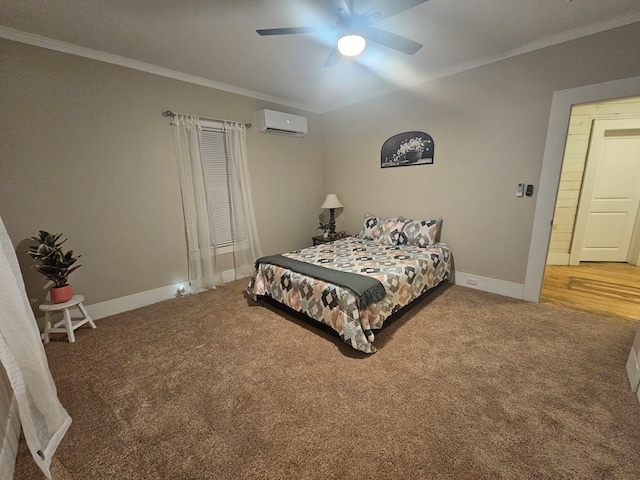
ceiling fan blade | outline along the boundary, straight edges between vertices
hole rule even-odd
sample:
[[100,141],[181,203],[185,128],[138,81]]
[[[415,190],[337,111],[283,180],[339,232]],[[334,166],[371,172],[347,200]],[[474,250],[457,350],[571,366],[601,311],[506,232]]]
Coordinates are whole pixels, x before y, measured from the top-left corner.
[[353,0],[332,0],[335,7],[338,17],[343,18],[348,17],[354,14],[353,9]]
[[417,52],[423,45],[419,43],[401,36],[388,32],[372,27],[367,27],[365,30],[365,37],[371,41],[405,53],[411,55]]
[[373,23],[390,17],[426,2],[428,0],[387,0],[376,7],[371,9],[365,13],[369,23]]
[[292,34],[309,33],[334,30],[337,28],[334,26],[316,26],[314,27],[287,27],[283,28],[263,29],[256,30],[257,33],[262,36]]
[[326,67],[334,66],[338,61],[340,57],[340,55],[337,49],[338,48],[333,48],[330,52],[323,66]]

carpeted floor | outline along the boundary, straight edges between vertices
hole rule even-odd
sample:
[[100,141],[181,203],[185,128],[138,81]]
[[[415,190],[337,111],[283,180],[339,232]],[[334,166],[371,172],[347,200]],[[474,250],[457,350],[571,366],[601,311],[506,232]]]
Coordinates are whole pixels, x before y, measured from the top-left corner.
[[[336,336],[264,303],[256,305],[244,295],[245,281],[238,281],[200,295],[178,298],[101,320],[96,330],[78,329],[76,344],[69,344],[62,335],[45,347],[61,399],[74,421],[56,454],[53,466],[54,480],[153,479],[619,479],[640,479],[640,405],[628,385],[625,366],[637,322],[615,317],[601,317],[547,305],[533,304],[452,285],[442,287],[376,334],[377,353],[368,356],[351,349]],[[14,480],[42,478],[22,440]]]

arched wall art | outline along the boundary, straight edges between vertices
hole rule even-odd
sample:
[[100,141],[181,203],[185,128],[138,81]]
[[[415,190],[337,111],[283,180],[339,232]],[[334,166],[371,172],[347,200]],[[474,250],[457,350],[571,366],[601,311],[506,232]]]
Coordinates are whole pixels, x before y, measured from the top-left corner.
[[434,152],[434,143],[431,136],[423,132],[414,131],[394,135],[385,141],[381,149],[381,168],[418,165],[433,164]]

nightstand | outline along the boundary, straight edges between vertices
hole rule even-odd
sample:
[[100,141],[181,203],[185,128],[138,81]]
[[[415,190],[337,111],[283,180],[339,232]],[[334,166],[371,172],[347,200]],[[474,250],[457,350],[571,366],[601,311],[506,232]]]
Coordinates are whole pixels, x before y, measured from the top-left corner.
[[312,237],[313,245],[314,246],[318,245],[332,242],[339,239],[345,238],[351,236],[346,234],[343,231],[341,234],[337,233],[336,235],[332,237],[330,236],[326,238],[322,235],[314,236]]
[[326,238],[322,235],[317,235],[319,236],[312,236],[313,246],[315,246],[320,244],[329,243],[337,239],[338,237],[333,238],[329,237]]

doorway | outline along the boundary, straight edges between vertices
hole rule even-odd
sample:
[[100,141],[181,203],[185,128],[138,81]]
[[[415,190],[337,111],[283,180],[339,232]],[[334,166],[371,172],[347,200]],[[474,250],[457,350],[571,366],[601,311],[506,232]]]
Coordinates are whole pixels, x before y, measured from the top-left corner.
[[637,210],[640,205],[640,96],[625,99],[578,105],[572,108],[553,219],[551,236],[541,291],[541,301],[599,313],[611,313],[629,318],[640,319],[640,266],[640,217]]
[[553,92],[545,146],[534,218],[522,299],[536,303],[540,301],[544,274],[550,244],[551,228],[558,191],[558,187],[563,161],[563,157],[568,130],[571,110],[574,105],[636,96],[640,96],[640,76],[616,80]]

